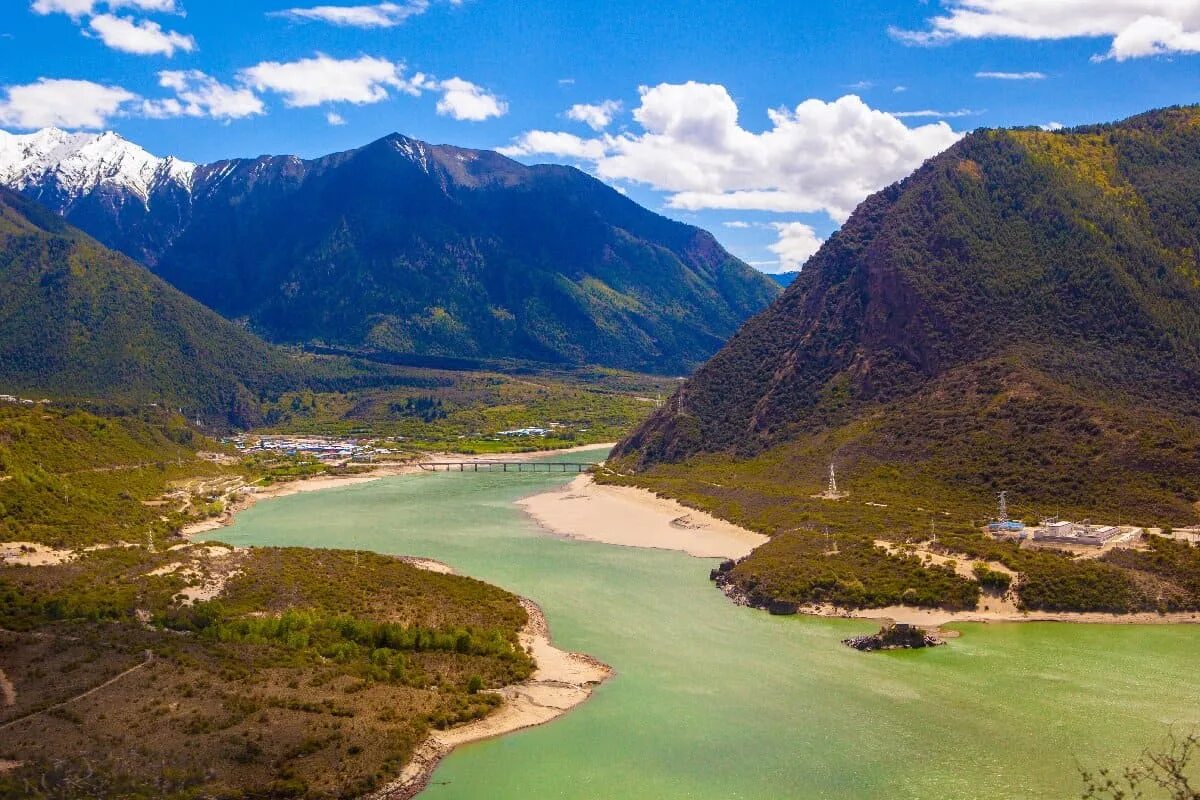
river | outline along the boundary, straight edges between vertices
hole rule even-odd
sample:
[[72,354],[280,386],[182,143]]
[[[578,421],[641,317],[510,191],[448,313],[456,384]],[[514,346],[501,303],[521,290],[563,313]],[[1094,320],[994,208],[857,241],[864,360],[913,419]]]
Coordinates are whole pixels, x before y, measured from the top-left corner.
[[401,477],[261,502],[209,537],[238,544],[352,548],[430,557],[539,602],[547,615],[557,645],[603,659],[618,672],[587,703],[546,726],[460,748],[442,763],[421,800],[494,800],[544,798],[640,800],[774,800],[778,798],[1058,798],[1079,795],[1079,766],[1123,765],[1163,738],[1171,724],[1178,732],[1200,725],[1200,631],[1191,626],[1114,626],[1058,624],[961,625],[962,637],[933,650],[862,654],[840,645],[840,639],[875,627],[859,621],[778,617],[732,605],[706,580],[710,562],[675,553],[565,540],[542,533],[513,504],[514,499],[567,482],[572,475],[441,473]]

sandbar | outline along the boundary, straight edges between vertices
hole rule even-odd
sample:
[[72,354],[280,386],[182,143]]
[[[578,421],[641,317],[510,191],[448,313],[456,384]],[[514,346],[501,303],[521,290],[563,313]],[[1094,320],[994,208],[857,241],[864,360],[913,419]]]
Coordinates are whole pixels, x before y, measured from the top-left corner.
[[705,558],[740,558],[767,541],[766,537],[640,488],[596,484],[590,475],[582,475],[563,487],[519,500],[517,504],[546,530],[561,536],[618,545],[674,550]]

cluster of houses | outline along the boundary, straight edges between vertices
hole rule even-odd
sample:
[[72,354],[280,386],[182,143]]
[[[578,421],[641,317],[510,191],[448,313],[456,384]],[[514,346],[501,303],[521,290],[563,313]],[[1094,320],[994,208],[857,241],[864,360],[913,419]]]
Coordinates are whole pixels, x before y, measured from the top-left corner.
[[357,439],[313,436],[252,436],[240,435],[227,440],[243,452],[252,453],[270,453],[284,455],[308,455],[328,463],[342,463],[355,460],[372,460],[378,449]]
[[47,399],[36,401],[32,399],[18,397],[10,394],[0,394],[0,402],[18,404],[31,406],[37,404],[49,404],[51,401]]

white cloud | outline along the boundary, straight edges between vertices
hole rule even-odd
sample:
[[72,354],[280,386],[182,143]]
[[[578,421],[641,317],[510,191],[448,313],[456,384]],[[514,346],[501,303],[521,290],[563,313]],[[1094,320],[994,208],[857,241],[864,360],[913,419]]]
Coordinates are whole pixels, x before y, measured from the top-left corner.
[[4,99],[0,101],[0,124],[20,129],[33,129],[51,126],[93,129],[104,127],[110,118],[122,112],[126,104],[136,99],[136,95],[118,86],[100,84],[84,80],[56,79],[41,78],[32,84],[6,86]]
[[898,118],[936,118],[940,119],[951,118],[958,118],[977,115],[982,112],[969,109],[962,109],[951,111],[943,111],[928,109],[920,110],[891,112],[891,115]]
[[425,13],[429,7],[429,0],[410,0],[404,3],[384,2],[372,5],[341,6],[335,5],[325,5],[306,8],[293,8],[271,13],[271,16],[279,16],[298,21],[320,21],[338,26],[366,28],[390,28],[401,24],[409,18]]
[[819,250],[823,242],[809,225],[799,222],[787,222],[785,223],[773,223],[772,227],[778,232],[778,240],[767,248],[779,257],[779,272],[798,271],[808,259]]
[[743,221],[733,220],[735,221],[727,221],[722,223],[724,227],[735,229],[747,229],[752,227],[751,223]]
[[30,9],[35,13],[45,15],[56,13],[63,13],[75,18],[91,13],[96,0],[35,0]]
[[1034,80],[1042,80],[1047,77],[1044,73],[1037,71],[1011,72],[998,71],[981,71],[975,73],[975,77],[981,79],[1011,80],[1015,81]]
[[110,11],[126,8],[149,13],[173,13],[179,11],[175,0],[108,0],[104,3],[99,0],[34,0],[30,9],[37,14],[46,15],[56,13],[64,13],[75,19],[92,14],[98,5],[106,6]]
[[443,93],[436,107],[438,113],[462,121],[482,121],[490,118],[503,116],[508,110],[507,103],[478,85],[454,76],[447,80],[434,83],[435,87]]
[[293,107],[313,107],[329,102],[347,102],[361,105],[379,102],[389,98],[389,89],[396,89],[411,94],[419,94],[420,90],[402,76],[403,66],[385,59],[365,56],[354,59],[338,60],[319,53],[315,57],[289,62],[263,62],[240,71],[238,75],[242,82],[258,91],[270,91],[282,95],[286,106]]
[[1039,126],[1042,130],[1051,132],[1061,130],[1065,127],[1062,123],[1056,121],[1052,121]]
[[332,126],[341,126],[347,124],[345,118],[337,112],[330,111],[326,113],[326,121]]
[[318,53],[313,57],[290,62],[263,62],[238,72],[239,80],[251,89],[279,93],[288,107],[312,107],[334,102],[346,102],[360,105],[380,102],[389,98],[392,89],[415,97],[427,92],[436,92],[442,94],[436,106],[438,113],[459,120],[478,121],[507,114],[508,104],[478,85],[457,76],[443,81],[420,72],[406,78],[404,64],[370,56],[340,60]]
[[600,161],[607,155],[606,143],[597,139],[586,139],[567,132],[541,131],[534,130],[524,134],[514,146],[497,148],[499,153],[513,157],[534,154],[542,154],[573,158],[588,161]]
[[172,31],[164,31],[158,23],[148,20],[138,21],[109,14],[101,14],[90,19],[89,27],[108,47],[124,52],[142,55],[152,55],[159,54],[171,57],[178,50],[189,52],[194,51],[196,44],[193,37]]
[[174,90],[177,95],[172,99],[145,101],[142,106],[142,114],[154,118],[164,118],[181,116],[206,117],[228,120],[264,114],[264,103],[251,89],[226,85],[198,70],[181,71],[163,71],[159,73],[159,85]]
[[961,137],[943,121],[910,128],[893,115],[870,108],[858,97],[850,94],[835,101],[808,100],[791,109],[773,109],[766,112],[772,126],[761,133],[749,132],[738,123],[739,109],[723,85],[691,83],[641,87],[641,103],[632,115],[643,131],[588,139],[535,130],[518,137],[504,152],[511,155],[549,154],[588,160],[602,179],[635,181],[669,193],[668,205],[681,209],[735,209],[799,213],[823,211],[843,222],[858,203],[871,193],[899,179]]
[[1051,40],[1086,37],[1111,39],[1109,51],[1095,58],[1120,60],[1169,53],[1200,53],[1200,0],[1010,0],[943,0],[945,12],[929,19],[929,29],[920,31],[891,30],[893,36],[907,43],[929,45],[961,39],[1012,38],[1032,40]]
[[584,123],[596,131],[601,131],[608,127],[614,117],[622,108],[621,102],[614,100],[605,100],[596,104],[574,104],[566,113],[567,118]]

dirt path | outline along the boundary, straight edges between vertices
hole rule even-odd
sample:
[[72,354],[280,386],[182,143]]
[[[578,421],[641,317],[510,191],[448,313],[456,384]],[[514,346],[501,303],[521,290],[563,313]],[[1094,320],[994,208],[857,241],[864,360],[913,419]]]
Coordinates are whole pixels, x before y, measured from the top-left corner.
[[60,708],[89,696],[113,684],[131,674],[147,666],[152,662],[154,657],[152,652],[148,650],[144,652],[144,661],[122,672],[102,683],[82,693],[50,706],[30,712],[0,725],[0,731],[5,730],[21,722],[41,714]]

